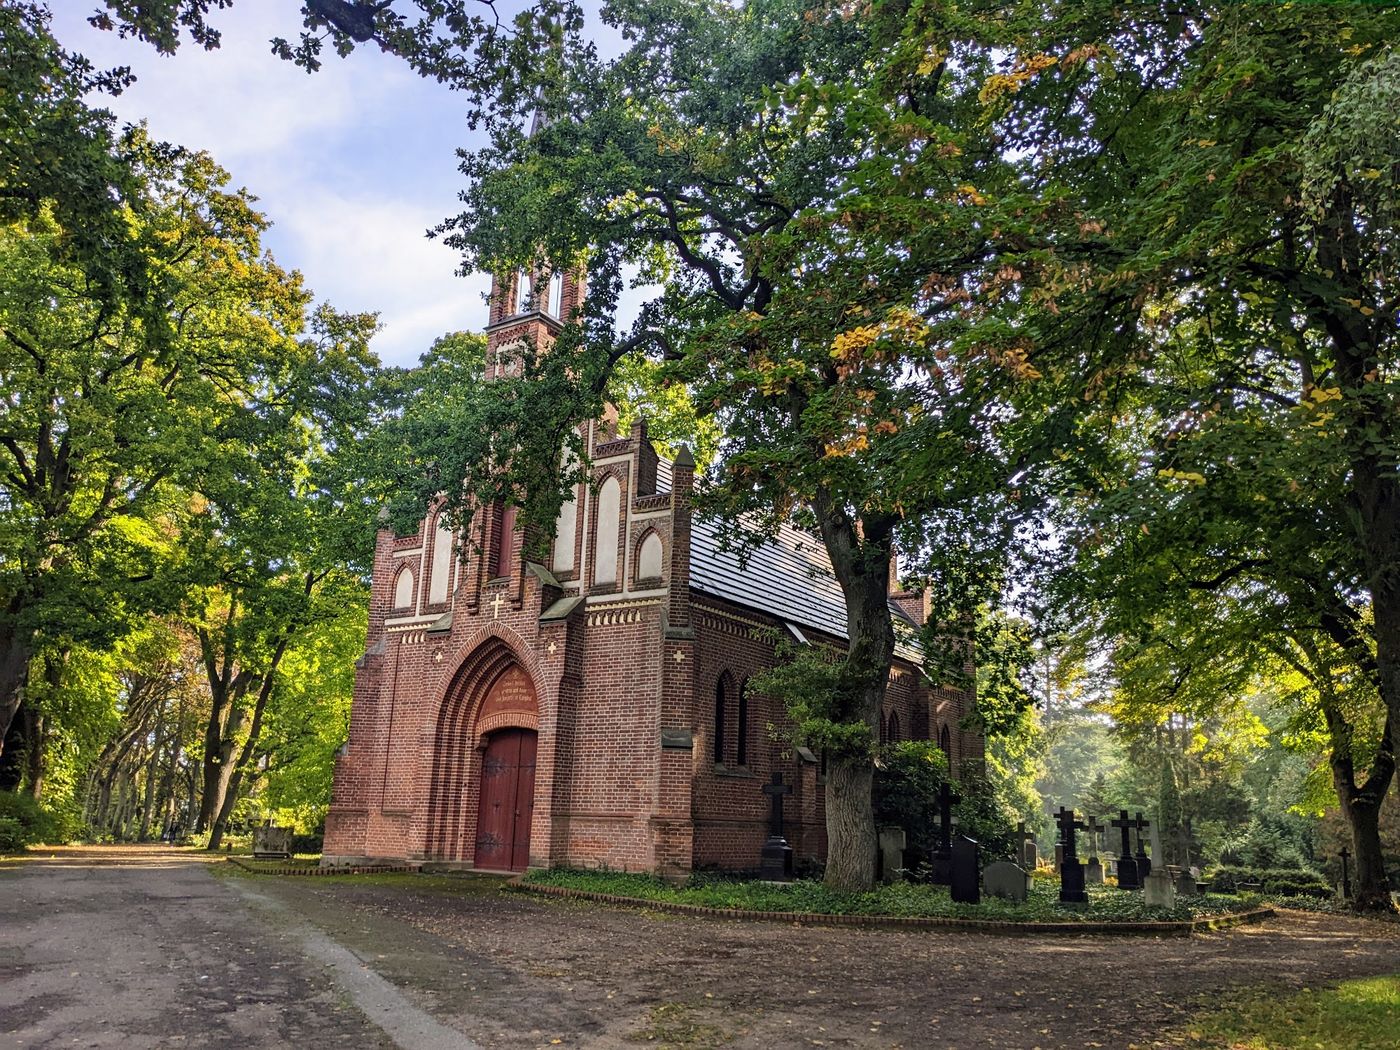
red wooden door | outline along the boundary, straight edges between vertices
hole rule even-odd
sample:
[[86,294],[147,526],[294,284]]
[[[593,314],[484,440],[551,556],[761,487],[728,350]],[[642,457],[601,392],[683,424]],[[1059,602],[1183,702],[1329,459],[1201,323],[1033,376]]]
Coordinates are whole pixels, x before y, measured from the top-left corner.
[[504,870],[522,870],[528,866],[530,829],[533,805],[536,746],[536,733],[530,730],[508,729],[491,734],[483,761],[481,788],[474,863],[477,868]]

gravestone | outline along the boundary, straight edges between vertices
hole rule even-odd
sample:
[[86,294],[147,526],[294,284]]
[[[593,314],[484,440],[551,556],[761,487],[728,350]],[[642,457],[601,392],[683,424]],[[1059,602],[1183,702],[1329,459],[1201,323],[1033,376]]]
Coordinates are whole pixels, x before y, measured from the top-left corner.
[[1177,874],[1174,882],[1176,893],[1180,896],[1192,897],[1201,895],[1201,891],[1193,870],[1189,868]]
[[1097,856],[1091,856],[1084,866],[1084,874],[1086,886],[1091,885],[1104,885],[1104,870],[1103,865]]
[[1065,851],[1063,842],[1057,841],[1054,846],[1054,861],[1057,871],[1063,863],[1065,858]]
[[906,843],[906,833],[901,827],[879,827],[878,834],[882,880],[887,883],[897,880],[903,868],[903,855]]
[[987,866],[983,873],[983,887],[988,896],[992,897],[1017,901],[1025,901],[1029,894],[1032,878],[1028,871],[1009,861],[997,861]]
[[760,863],[760,877],[772,881],[791,881],[793,877],[793,851],[785,840],[783,825],[783,798],[792,792],[792,787],[784,784],[782,773],[774,771],[770,784],[763,785],[762,791],[771,800],[770,836],[761,848]]
[[1064,859],[1059,867],[1061,882],[1059,901],[1065,904],[1088,904],[1088,897],[1085,885],[1085,877],[1083,865],[1079,862],[1075,845],[1075,830],[1083,828],[1083,823],[1076,821],[1074,811],[1061,806],[1055,817],[1059,827]]
[[253,854],[255,858],[291,858],[290,846],[293,829],[289,827],[266,825],[253,828]]
[[1176,903],[1176,888],[1168,872],[1164,868],[1151,871],[1144,881],[1144,902],[1148,907],[1173,908]]
[[1349,874],[1348,862],[1351,852],[1344,846],[1339,850],[1339,857],[1341,861],[1341,881],[1338,887],[1342,901],[1352,900],[1352,889]]
[[1137,866],[1138,877],[1144,884],[1147,876],[1151,873],[1153,866],[1144,846],[1142,835],[1143,830],[1150,828],[1151,822],[1145,819],[1140,811],[1134,815],[1134,825],[1136,829],[1136,850],[1135,859]]
[[1138,876],[1137,864],[1132,855],[1129,836],[1133,823],[1126,810],[1120,810],[1119,818],[1111,822],[1111,826],[1121,829],[1121,852],[1117,861],[1118,887],[1125,890],[1133,890],[1140,889],[1142,884]]
[[956,902],[976,904],[980,902],[979,853],[978,842],[960,834],[951,844],[950,885],[950,893],[952,900]]
[[939,828],[938,841],[933,853],[931,878],[933,883],[941,885],[949,885],[951,878],[952,846],[952,805],[961,801],[961,797],[950,788],[946,781],[940,785],[937,801],[939,816]]

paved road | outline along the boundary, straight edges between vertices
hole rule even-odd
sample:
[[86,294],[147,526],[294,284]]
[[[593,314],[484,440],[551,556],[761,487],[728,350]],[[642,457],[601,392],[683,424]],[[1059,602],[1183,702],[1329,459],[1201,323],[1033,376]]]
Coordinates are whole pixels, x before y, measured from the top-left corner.
[[0,869],[0,1047],[182,1047],[219,1048],[336,1046],[362,1048],[409,1046],[431,1050],[472,1047],[470,1040],[420,1011],[359,958],[251,886],[217,874],[198,856],[157,847],[125,849],[70,849]]

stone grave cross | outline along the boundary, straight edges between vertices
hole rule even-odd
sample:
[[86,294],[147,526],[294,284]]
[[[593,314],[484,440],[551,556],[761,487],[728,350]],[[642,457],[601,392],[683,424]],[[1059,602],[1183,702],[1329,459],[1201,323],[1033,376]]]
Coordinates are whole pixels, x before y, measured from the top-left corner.
[[1013,856],[1014,861],[1018,864],[1024,863],[1025,851],[1025,846],[1028,841],[1034,840],[1034,834],[1026,830],[1025,821],[1019,821],[1016,830],[1010,837],[1015,844]]
[[1075,829],[1085,829],[1085,823],[1077,820],[1075,812],[1067,809],[1062,805],[1057,813],[1053,815],[1059,827],[1060,837],[1064,847],[1064,855],[1065,861],[1077,858],[1077,850],[1075,840]]
[[1088,853],[1091,859],[1097,857],[1099,842],[1099,836],[1106,830],[1106,826],[1102,824],[1093,816],[1087,816],[1082,826],[1086,832],[1088,841]]
[[778,881],[791,880],[793,872],[793,851],[784,838],[783,830],[783,797],[792,793],[792,787],[783,783],[782,772],[774,771],[771,782],[762,787],[763,793],[769,796],[772,808],[770,819],[770,836],[761,848],[760,861],[760,873],[762,878]]
[[937,798],[939,821],[939,831],[937,845],[932,857],[932,881],[936,884],[951,885],[952,857],[952,805],[962,800],[951,788],[946,780],[940,786]]
[[770,837],[777,839],[784,839],[783,812],[783,797],[792,793],[793,789],[790,785],[784,784],[782,773],[775,771],[772,775],[771,782],[763,786],[762,790],[764,794],[769,796],[771,804],[770,823]]
[[941,850],[946,851],[951,848],[951,835],[952,821],[951,806],[961,801],[961,796],[952,790],[946,780],[940,786],[937,800],[938,804],[940,826],[939,841]]
[[1067,809],[1062,805],[1055,815],[1064,849],[1060,868],[1061,884],[1059,898],[1062,903],[1084,904],[1088,902],[1083,865],[1078,860],[1074,832],[1085,827],[1083,822],[1076,820],[1076,815],[1072,809]]
[[1136,862],[1133,856],[1130,841],[1130,832],[1135,824],[1125,809],[1120,811],[1119,818],[1110,822],[1111,826],[1121,830],[1121,852],[1117,863],[1118,877],[1118,885],[1120,889],[1141,889]]
[[1142,834],[1143,830],[1151,827],[1152,822],[1144,818],[1140,811],[1134,814],[1134,825],[1136,829],[1136,842],[1137,846],[1135,858],[1137,863],[1139,880],[1145,880],[1152,870],[1152,861],[1148,856],[1144,847]]

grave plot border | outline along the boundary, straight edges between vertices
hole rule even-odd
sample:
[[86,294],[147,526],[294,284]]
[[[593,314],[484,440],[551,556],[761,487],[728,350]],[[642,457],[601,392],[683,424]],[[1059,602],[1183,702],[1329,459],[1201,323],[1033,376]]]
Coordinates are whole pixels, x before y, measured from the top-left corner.
[[505,889],[512,892],[586,901],[639,909],[733,921],[781,922],[809,925],[877,928],[935,928],[961,931],[1006,934],[1056,934],[1060,935],[1115,934],[1146,936],[1189,936],[1195,933],[1225,930],[1240,925],[1260,922],[1276,916],[1275,908],[1265,907],[1189,920],[1136,922],[1080,921],[1049,922],[1043,921],[1021,922],[1001,920],[921,916],[830,914],[804,912],[778,912],[720,908],[607,894],[564,887],[528,884],[516,879],[506,884]]
[[256,867],[242,858],[228,857],[225,861],[247,872],[258,875],[289,876],[323,876],[394,873],[418,873],[422,865],[383,865],[316,867],[302,867],[288,866],[271,868]]

